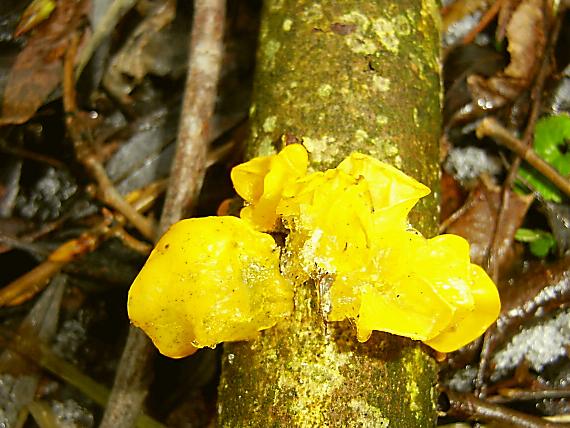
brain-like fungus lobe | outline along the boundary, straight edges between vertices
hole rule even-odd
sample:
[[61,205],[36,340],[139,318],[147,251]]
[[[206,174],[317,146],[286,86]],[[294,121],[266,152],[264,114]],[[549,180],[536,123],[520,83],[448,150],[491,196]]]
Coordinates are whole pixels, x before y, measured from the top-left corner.
[[[374,329],[422,341],[438,351],[449,352],[457,349],[481,335],[498,316],[500,303],[495,285],[481,268],[470,263],[468,242],[456,235],[443,235],[427,239],[409,225],[407,216],[418,200],[430,193],[428,188],[397,169],[366,155],[354,152],[334,169],[307,174],[308,156],[303,145],[293,144],[277,155],[257,158],[235,167],[231,175],[236,191],[247,203],[239,218],[225,217],[185,220],[172,227],[160,241],[132,286],[129,298],[129,314],[134,323],[144,329],[164,354],[176,357],[192,354],[196,347],[213,346],[218,342],[254,338],[259,331],[272,326],[291,313],[294,285],[318,284],[323,317],[330,322],[351,319],[356,327],[358,340],[366,342]],[[285,244],[279,253],[269,232],[286,232]]]
[[129,316],[133,323],[147,333],[161,353],[176,359],[194,353],[197,347],[213,347],[219,342],[252,339],[262,330],[271,327],[292,309],[292,288],[279,273],[279,250],[271,236],[256,231],[248,224],[235,217],[207,217],[180,221],[170,228],[158,243],[130,289],[128,301]]

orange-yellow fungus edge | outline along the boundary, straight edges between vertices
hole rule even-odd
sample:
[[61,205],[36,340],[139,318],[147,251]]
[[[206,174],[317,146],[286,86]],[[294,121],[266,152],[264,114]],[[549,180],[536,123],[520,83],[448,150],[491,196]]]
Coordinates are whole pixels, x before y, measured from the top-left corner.
[[498,292],[494,283],[480,266],[474,264],[470,264],[470,275],[471,289],[474,299],[474,308],[463,317],[452,323],[436,337],[425,342],[427,345],[440,352],[451,352],[456,350],[469,343],[482,335],[491,324],[496,321],[500,311],[500,301]]
[[305,148],[299,144],[292,144],[285,147],[282,151],[275,155],[255,158],[233,168],[231,172],[231,179],[237,194],[244,199],[246,206],[242,209],[240,216],[258,230],[266,232],[275,230],[278,218],[276,208],[281,198],[285,185],[302,177],[306,174],[308,163],[308,154]]
[[152,340],[161,353],[172,358],[179,358],[192,354],[199,347],[215,347],[219,342],[244,340],[254,338],[260,330],[270,328],[292,310],[292,287],[279,273],[279,251],[271,236],[254,230],[249,224],[235,217],[207,217],[183,220],[172,226],[159,241],[131,287],[128,299],[128,313],[133,324],[141,328]]

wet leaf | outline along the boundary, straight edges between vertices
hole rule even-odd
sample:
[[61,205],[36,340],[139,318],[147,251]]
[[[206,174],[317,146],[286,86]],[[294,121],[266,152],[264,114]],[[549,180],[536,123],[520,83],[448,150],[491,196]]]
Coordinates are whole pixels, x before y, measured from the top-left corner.
[[521,242],[530,243],[529,247],[533,255],[541,258],[545,257],[556,248],[556,241],[551,233],[541,230],[535,229],[519,228],[515,235],[515,239]]
[[[481,264],[485,262],[492,243],[502,195],[500,188],[486,184],[480,183],[471,193],[466,203],[466,208],[462,215],[448,227],[447,232],[460,235],[467,239],[471,245],[471,258],[474,263]],[[520,227],[525,217],[532,200],[532,196],[523,196],[510,192],[508,202],[507,211],[504,216],[505,223],[497,226],[498,241],[501,245],[497,249],[498,265],[501,271],[510,264],[515,255],[513,244],[515,233]]]
[[485,110],[500,108],[508,102],[513,100],[524,90],[529,86],[539,66],[546,44],[544,29],[545,24],[543,10],[544,0],[523,0],[514,11],[506,28],[506,36],[508,40],[507,50],[510,56],[510,61],[506,68],[495,76],[486,79],[478,75],[473,75],[468,78],[468,85],[474,101],[479,107]]
[[496,349],[512,337],[513,333],[519,329],[521,325],[531,321],[536,317],[544,316],[559,308],[563,304],[567,303],[570,295],[570,273],[569,268],[570,258],[567,257],[546,265],[542,262],[530,263],[530,267],[527,272],[517,276],[510,281],[508,285],[501,290],[501,297],[502,307],[500,316],[492,330],[490,337],[490,349]]
[[[536,124],[533,147],[537,155],[550,164],[564,176],[570,175],[570,152],[568,152],[568,141],[570,138],[570,116],[562,113],[561,115],[551,116],[540,119]],[[544,199],[560,203],[563,199],[563,195],[551,182],[530,166],[526,164],[521,167],[520,172],[521,177],[526,181],[540,193]]]
[[15,31],[14,32],[14,37],[19,37],[32,29],[48,18],[56,7],[56,2],[53,0],[33,0],[25,10]]
[[62,58],[66,50],[70,37],[83,22],[83,17],[87,12],[89,5],[88,0],[61,2],[48,19],[40,26],[36,30],[29,39],[27,44],[18,55],[9,75],[3,97],[2,113],[0,117],[0,125],[25,123],[42,105],[48,96],[56,89],[62,78]]

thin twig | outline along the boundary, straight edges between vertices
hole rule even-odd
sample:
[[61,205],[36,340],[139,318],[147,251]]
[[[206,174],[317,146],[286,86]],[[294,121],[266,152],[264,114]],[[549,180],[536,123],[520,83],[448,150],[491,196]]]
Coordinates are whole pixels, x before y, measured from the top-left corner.
[[10,144],[1,139],[0,140],[0,151],[25,159],[28,159],[37,162],[46,164],[54,168],[59,169],[64,169],[66,165],[62,161],[43,154],[33,152],[33,151],[18,147],[14,147],[7,145]]
[[439,234],[443,234],[449,227],[463,216],[470,209],[474,206],[477,200],[478,199],[470,196],[464,204],[450,215],[450,216],[443,221],[441,223],[438,230]]
[[122,198],[107,175],[104,168],[96,157],[88,140],[88,134],[80,122],[80,116],[76,105],[75,83],[73,79],[73,63],[77,49],[79,38],[76,34],[72,39],[64,60],[63,97],[64,110],[67,116],[66,121],[67,129],[73,142],[77,158],[85,167],[91,176],[97,183],[97,195],[102,202],[118,211],[123,215],[147,238],[153,240],[155,233],[154,223],[139,213]]
[[[0,306],[12,306],[20,304],[31,298],[43,289],[51,278],[63,269],[71,262],[96,249],[100,243],[112,236],[122,239],[124,244],[141,253],[148,254],[150,247],[145,243],[139,241],[126,233],[122,227],[126,219],[120,214],[115,215],[103,208],[103,218],[91,228],[76,238],[69,240],[62,244],[55,250],[47,255],[47,259],[34,268],[0,289]],[[143,212],[152,206],[164,189],[165,180],[159,180],[144,188],[133,191],[125,197],[137,211]],[[4,239],[0,233],[0,243]]]
[[498,404],[491,403],[481,400],[470,394],[466,394],[449,391],[445,391],[450,403],[450,408],[447,413],[450,417],[467,418],[478,421],[493,422],[500,426],[510,426],[522,428],[565,428],[570,427],[570,424],[559,424],[548,421],[536,416],[530,415],[504,407]]
[[570,398],[570,389],[554,389],[532,390],[524,390],[516,388],[511,388],[509,389],[503,389],[499,390],[500,395],[493,396],[488,398],[489,401],[495,403],[505,403],[519,401],[540,401],[546,399],[553,399]]
[[506,147],[523,159],[544,176],[563,192],[570,197],[570,182],[564,177],[553,167],[537,155],[535,151],[520,140],[515,137],[497,121],[493,118],[486,118],[482,120],[477,129],[478,136],[488,136],[492,138],[497,142]]
[[479,22],[462,40],[462,44],[470,44],[482,30],[484,30],[490,22],[494,19],[501,7],[505,0],[496,0],[493,4],[482,17]]
[[51,278],[60,271],[68,264],[85,254],[94,250],[99,244],[103,240],[104,236],[109,230],[110,218],[105,218],[88,231],[82,234],[77,238],[66,241],[50,254],[46,260],[5,286],[0,291],[0,306],[13,306],[21,304],[32,297],[45,288]]
[[[167,230],[171,225],[185,216],[195,204],[202,184],[207,162],[207,124],[213,115],[223,49],[223,26],[225,15],[225,0],[196,0],[195,5],[190,47],[189,63],[175,158],[174,159],[165,203],[159,227],[159,236]],[[151,380],[150,367],[154,351],[149,339],[138,329],[131,326],[119,366],[109,401],[100,428],[124,428],[131,427],[135,418],[140,412]]]
[[190,60],[186,83],[186,90],[183,102],[175,157],[172,165],[170,181],[163,212],[159,226],[159,235],[163,234],[170,226],[185,216],[195,205],[203,180],[207,163],[208,141],[208,131],[207,126],[213,114],[222,59],[223,49],[222,39],[225,10],[224,2],[220,0],[211,1],[197,0],[195,4],[195,15],[191,37]]
[[78,59],[75,66],[75,79],[77,80],[80,76],[84,68],[87,64],[95,51],[104,39],[108,37],[115,28],[120,19],[136,4],[136,0],[113,0],[110,4],[107,10],[94,30],[93,34],[79,55]]

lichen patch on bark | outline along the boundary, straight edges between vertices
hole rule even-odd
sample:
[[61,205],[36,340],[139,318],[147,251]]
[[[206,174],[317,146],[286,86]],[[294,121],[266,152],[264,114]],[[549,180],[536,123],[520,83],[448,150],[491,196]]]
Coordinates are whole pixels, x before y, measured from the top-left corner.
[[[412,0],[367,2],[323,0],[267,0],[261,26],[253,107],[250,111],[251,130],[247,152],[248,157],[274,154],[285,137],[303,143],[310,153],[311,171],[333,168],[350,153],[359,151],[392,163],[431,188],[432,195],[423,199],[412,214],[411,222],[426,235],[434,234],[437,225],[438,137],[440,118],[439,35],[435,0]],[[354,328],[348,322],[324,323],[315,284],[296,284],[294,316],[261,334],[257,341],[226,345],[220,388],[220,426],[287,426],[431,427],[435,422],[435,363],[416,343],[387,334],[375,333],[364,345],[356,341]]]

